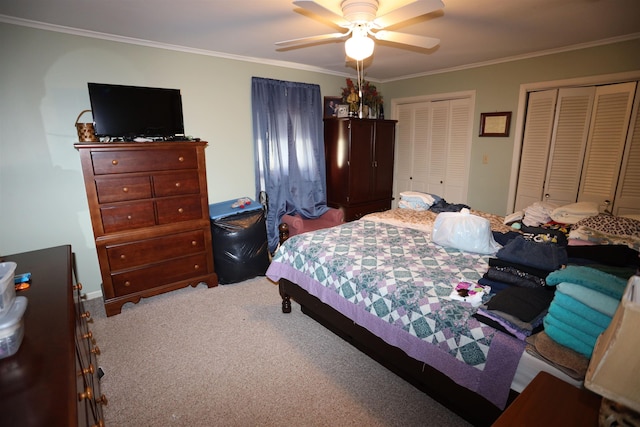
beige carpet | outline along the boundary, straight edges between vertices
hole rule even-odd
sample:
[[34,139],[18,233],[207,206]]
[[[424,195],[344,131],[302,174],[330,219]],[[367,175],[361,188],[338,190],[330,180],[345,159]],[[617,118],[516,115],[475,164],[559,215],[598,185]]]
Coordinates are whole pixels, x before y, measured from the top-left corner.
[[138,304],[125,304],[121,314],[106,318],[99,299],[86,303],[96,319],[92,328],[101,352],[99,363],[106,373],[101,382],[102,391],[110,401],[104,411],[107,426],[276,426],[466,426],[470,425],[300,312],[300,307],[295,302],[291,314],[282,314],[277,286],[262,277],[209,289],[202,285],[143,300]]

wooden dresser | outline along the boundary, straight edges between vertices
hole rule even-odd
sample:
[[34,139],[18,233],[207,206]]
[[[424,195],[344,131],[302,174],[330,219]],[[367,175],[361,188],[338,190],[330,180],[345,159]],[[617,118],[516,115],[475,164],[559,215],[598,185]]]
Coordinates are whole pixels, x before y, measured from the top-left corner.
[[346,221],[352,221],[360,218],[366,214],[390,209],[392,200],[395,133],[396,121],[349,118],[329,118],[324,120],[324,132],[327,184],[327,204],[332,207],[343,209]]
[[107,317],[120,313],[123,304],[130,302],[137,303],[143,297],[148,297],[203,282],[210,287],[217,286],[218,279],[214,269],[207,191],[205,156],[206,142],[154,142],[150,143],[79,143],[74,146],[79,150],[102,280],[102,287]]
[[37,426],[60,427],[83,426],[104,426],[102,406],[108,401],[100,392],[96,356],[100,351],[89,328],[91,316],[83,307],[80,283],[74,283],[73,258],[70,245],[56,247],[2,257],[6,261],[17,262],[16,274],[28,272],[32,273],[31,287],[16,294],[27,298],[28,303],[24,318],[24,336],[21,346],[15,355],[0,360],[0,425],[26,427]]

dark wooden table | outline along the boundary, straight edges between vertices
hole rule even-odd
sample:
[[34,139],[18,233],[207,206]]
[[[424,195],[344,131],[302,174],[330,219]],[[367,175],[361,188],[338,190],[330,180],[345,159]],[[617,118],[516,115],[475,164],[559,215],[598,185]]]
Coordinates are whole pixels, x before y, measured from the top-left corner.
[[0,360],[0,426],[72,426],[78,423],[75,363],[75,322],[73,314],[74,306],[72,289],[72,253],[69,245],[1,257],[6,261],[17,262],[16,274],[28,272],[32,273],[31,287],[16,294],[27,297],[28,303],[24,318],[24,337],[18,352],[13,356]]
[[492,427],[511,427],[515,426],[522,427],[552,427],[556,426],[569,427],[594,427],[598,426],[598,419],[601,397],[587,389],[575,387],[546,372],[540,372],[497,420]]

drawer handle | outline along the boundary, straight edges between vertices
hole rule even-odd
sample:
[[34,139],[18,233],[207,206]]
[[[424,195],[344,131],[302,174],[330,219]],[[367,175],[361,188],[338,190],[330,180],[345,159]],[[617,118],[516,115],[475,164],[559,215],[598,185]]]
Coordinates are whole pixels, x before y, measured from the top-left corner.
[[98,346],[96,346],[91,350],[90,351],[90,352],[97,356],[101,354],[101,352]]
[[197,243],[194,239],[191,243],[192,246],[197,246]]
[[93,392],[91,387],[87,387],[84,393],[79,393],[78,396],[78,400],[81,401],[85,399],[90,400],[93,398]]
[[132,215],[127,215],[127,219],[130,220],[133,218]]
[[90,365],[86,368],[82,369],[80,376],[89,374],[92,375],[96,372],[95,371],[93,364],[88,364]]
[[194,270],[197,270],[201,267],[197,264],[194,265]]
[[87,319],[88,319],[92,316],[91,315],[89,311],[86,311],[80,315],[80,318]]
[[183,213],[184,211],[184,209],[182,208],[178,208],[178,213]]
[[185,160],[183,156],[181,156],[178,158],[179,162],[184,162],[184,160]]
[[118,165],[119,161],[118,163],[118,160],[112,160],[111,164],[112,162],[112,166],[113,164],[114,166]]
[[129,192],[129,191],[128,187],[123,187],[123,192],[125,193]]
[[79,281],[77,284],[73,286],[73,288],[75,291],[79,291],[82,290],[82,285]]
[[[104,394],[103,393],[100,397],[95,400],[96,402],[105,406],[108,405],[108,400]],[[100,425],[104,426],[104,424],[102,420],[100,420]]]
[[180,186],[181,188],[181,183],[180,182],[176,182],[175,185],[175,187],[179,188]]
[[84,339],[92,339],[93,337],[92,333],[93,332],[89,331],[81,337]]
[[121,260],[125,260],[126,259],[126,255],[122,254],[121,253],[120,258]]
[[131,284],[131,282],[129,281],[125,281],[124,284],[125,287],[129,287]]

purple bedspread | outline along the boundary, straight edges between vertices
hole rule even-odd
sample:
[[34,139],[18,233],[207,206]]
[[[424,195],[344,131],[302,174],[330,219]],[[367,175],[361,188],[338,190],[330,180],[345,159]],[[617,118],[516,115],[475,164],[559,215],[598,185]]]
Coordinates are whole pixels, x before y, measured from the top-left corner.
[[363,220],[344,224],[340,226],[294,236],[279,248],[266,274],[271,280],[288,279],[350,319],[394,346],[400,348],[413,358],[438,369],[460,385],[480,394],[502,410],[506,405],[512,380],[525,347],[525,343],[481,323],[472,317],[476,310],[469,304],[449,299],[452,289],[461,281],[477,282],[488,268],[486,256],[445,248],[430,242],[429,235],[417,230]]

